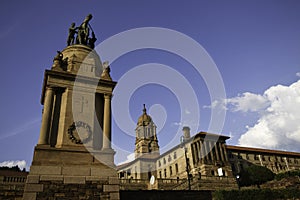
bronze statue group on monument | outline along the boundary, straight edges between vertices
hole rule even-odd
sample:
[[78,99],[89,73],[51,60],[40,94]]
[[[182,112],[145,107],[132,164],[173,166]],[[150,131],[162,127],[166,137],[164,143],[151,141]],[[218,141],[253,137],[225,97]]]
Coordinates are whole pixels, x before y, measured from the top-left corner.
[[[69,33],[67,41],[67,45],[69,46],[75,44],[81,44],[86,45],[93,49],[95,46],[96,39],[95,34],[89,22],[92,18],[92,15],[90,14],[86,16],[86,17],[80,26],[76,27],[74,22],[72,23],[70,28],[69,29]],[[90,35],[90,30],[92,31],[91,34],[91,38]],[[77,35],[75,39],[75,37],[76,33]]]

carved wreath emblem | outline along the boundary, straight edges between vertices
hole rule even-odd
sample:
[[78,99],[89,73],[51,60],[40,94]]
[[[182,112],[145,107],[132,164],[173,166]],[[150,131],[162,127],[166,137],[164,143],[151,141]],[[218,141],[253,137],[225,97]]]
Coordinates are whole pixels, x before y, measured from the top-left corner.
[[[91,128],[87,123],[80,121],[76,121],[78,122],[73,122],[71,126],[68,129],[68,134],[69,138],[73,143],[78,144],[84,144],[88,142],[91,138],[92,134]],[[74,131],[77,130],[78,135],[74,135]],[[83,130],[79,129],[81,128],[85,129]],[[79,133],[80,131],[80,135],[79,137]]]

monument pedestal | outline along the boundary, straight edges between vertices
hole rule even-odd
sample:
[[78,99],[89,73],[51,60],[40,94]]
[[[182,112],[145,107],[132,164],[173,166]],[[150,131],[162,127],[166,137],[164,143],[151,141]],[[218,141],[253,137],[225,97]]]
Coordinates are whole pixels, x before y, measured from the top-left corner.
[[[108,162],[109,159],[113,158],[115,152],[111,148],[111,150],[89,152],[85,147],[79,148],[54,148],[47,145],[37,145],[35,148],[33,161],[30,169],[30,173],[27,178],[23,199],[42,199],[46,198],[69,199],[95,199],[119,199],[119,181],[116,170],[113,167],[101,162],[103,158]],[[101,156],[101,161],[96,158]]]

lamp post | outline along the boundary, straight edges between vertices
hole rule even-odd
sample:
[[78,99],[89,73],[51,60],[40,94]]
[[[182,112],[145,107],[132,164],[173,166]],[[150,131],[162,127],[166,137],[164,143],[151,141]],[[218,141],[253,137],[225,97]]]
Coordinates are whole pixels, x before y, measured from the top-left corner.
[[237,185],[238,183],[238,188],[240,191],[240,179],[239,181],[240,177],[239,175],[236,175]]
[[184,150],[185,158],[186,166],[186,170],[188,182],[188,190],[191,190],[190,176],[189,169],[189,158],[187,156],[187,148],[185,146],[184,136],[181,136],[180,141],[181,139],[181,146]]

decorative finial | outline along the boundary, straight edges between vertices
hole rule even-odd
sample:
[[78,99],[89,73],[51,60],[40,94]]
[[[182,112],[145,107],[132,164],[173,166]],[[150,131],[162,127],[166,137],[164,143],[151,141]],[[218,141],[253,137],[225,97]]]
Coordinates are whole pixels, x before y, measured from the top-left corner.
[[146,107],[144,103],[143,105],[144,109],[143,107],[143,113],[146,114]]

